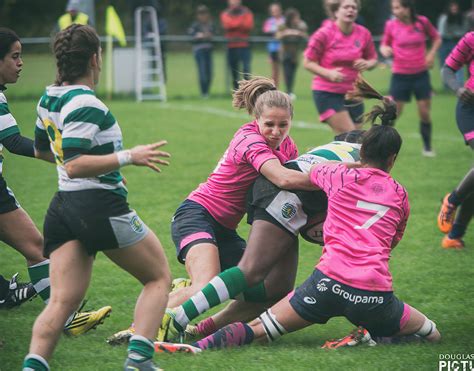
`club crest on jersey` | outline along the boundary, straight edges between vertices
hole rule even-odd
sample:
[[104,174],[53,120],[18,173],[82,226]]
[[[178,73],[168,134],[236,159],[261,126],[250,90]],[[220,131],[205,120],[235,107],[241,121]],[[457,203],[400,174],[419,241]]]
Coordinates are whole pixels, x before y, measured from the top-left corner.
[[362,47],[361,46],[361,43],[357,38],[354,43],[354,45],[358,48]]
[[143,224],[138,215],[134,215],[130,220],[130,224],[134,232],[141,233],[143,230]]
[[281,211],[282,215],[285,219],[289,219],[293,217],[296,213],[296,206],[290,203],[285,203],[282,207]]

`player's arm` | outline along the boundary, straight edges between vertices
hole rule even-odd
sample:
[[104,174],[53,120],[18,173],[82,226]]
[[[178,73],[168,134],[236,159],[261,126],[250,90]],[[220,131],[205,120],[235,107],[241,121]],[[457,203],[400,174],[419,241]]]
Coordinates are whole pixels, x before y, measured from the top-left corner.
[[260,169],[260,173],[265,176],[268,180],[280,188],[290,190],[304,190],[313,191],[318,189],[311,184],[309,177],[307,174],[294,170],[289,169],[285,167],[276,159],[270,159],[263,164]]
[[171,154],[157,149],[168,143],[165,140],[151,144],[145,145],[140,145],[128,150],[121,151],[106,155],[78,155],[72,158],[64,164],[68,177],[73,178],[83,178],[96,176],[108,173],[126,165],[146,166],[158,172],[162,170],[155,164],[168,165],[169,162],[160,158],[169,158]]
[[341,73],[342,67],[338,67],[333,69],[329,69],[321,66],[318,62],[311,60],[305,57],[303,61],[303,65],[305,69],[314,74],[324,78],[332,82],[342,82],[345,76]]
[[40,122],[39,118],[35,130],[35,137],[33,145],[34,149],[34,157],[48,162],[55,163],[54,155],[51,150],[50,143],[48,136],[46,131],[42,125],[41,120]]

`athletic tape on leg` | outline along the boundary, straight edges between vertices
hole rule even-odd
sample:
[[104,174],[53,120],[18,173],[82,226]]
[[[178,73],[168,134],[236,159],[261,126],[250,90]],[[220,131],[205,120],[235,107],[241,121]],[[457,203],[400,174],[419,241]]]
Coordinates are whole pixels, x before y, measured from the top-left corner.
[[421,327],[415,334],[421,337],[426,337],[433,333],[436,329],[436,324],[432,321],[426,317],[425,316],[425,320],[422,326]]
[[258,317],[259,318],[263,326],[269,342],[273,342],[274,341],[283,335],[288,332],[284,328],[278,321],[275,315],[271,312],[271,308]]

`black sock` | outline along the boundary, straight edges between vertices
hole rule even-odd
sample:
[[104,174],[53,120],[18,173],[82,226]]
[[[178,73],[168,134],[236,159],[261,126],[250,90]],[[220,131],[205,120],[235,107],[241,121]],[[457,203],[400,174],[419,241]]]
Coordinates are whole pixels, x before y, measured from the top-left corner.
[[432,127],[431,123],[420,122],[420,132],[422,137],[424,148],[427,151],[431,151],[431,145]]

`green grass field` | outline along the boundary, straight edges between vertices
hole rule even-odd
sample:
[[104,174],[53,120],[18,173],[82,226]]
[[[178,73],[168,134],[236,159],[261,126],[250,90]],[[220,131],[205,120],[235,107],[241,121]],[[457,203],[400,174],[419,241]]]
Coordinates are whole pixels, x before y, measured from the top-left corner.
[[[341,337],[353,328],[345,319],[334,319],[324,326],[315,326],[285,337],[271,346],[253,346],[240,349],[208,352],[197,356],[178,355],[154,357],[166,370],[308,370],[312,369],[331,370],[437,370],[439,355],[448,353],[473,354],[474,338],[472,281],[474,274],[474,234],[472,225],[465,238],[467,247],[462,251],[445,251],[440,246],[441,235],[435,224],[440,198],[456,185],[472,164],[472,152],[464,144],[454,120],[455,99],[451,94],[441,92],[438,70],[432,72],[433,84],[437,92],[433,102],[434,146],[437,158],[422,158],[415,103],[409,104],[397,126],[405,141],[392,175],[408,188],[412,211],[405,237],[393,252],[391,267],[397,296],[422,311],[435,321],[443,336],[442,343],[435,345],[426,344],[366,347],[328,351],[319,348],[327,338]],[[191,54],[177,53],[168,55],[169,101],[165,103],[150,102],[138,104],[131,100],[105,101],[122,127],[126,147],[162,139],[168,139],[167,150],[172,153],[171,166],[159,174],[144,168],[128,167],[122,170],[128,181],[130,204],[159,236],[165,248],[174,277],[184,276],[185,270],[176,260],[174,247],[170,235],[170,219],[177,206],[198,183],[204,181],[219,159],[236,129],[248,120],[246,113],[232,110],[230,96],[225,94],[222,55],[216,55],[216,76],[211,99],[203,101],[199,98],[194,65]],[[120,370],[125,357],[126,347],[111,347],[105,343],[105,337],[130,325],[135,300],[140,290],[140,284],[99,254],[95,263],[92,282],[87,294],[90,306],[112,305],[112,316],[95,331],[78,338],[62,338],[50,363],[53,370]],[[7,154],[4,167],[4,175],[22,205],[41,230],[45,212],[57,185],[55,167],[43,162]],[[10,107],[25,136],[33,136],[36,103],[45,85],[51,83],[55,73],[49,56],[26,55],[23,75],[18,84],[7,90]],[[32,324],[44,305],[39,298],[16,309],[0,312],[0,370],[18,370],[28,349]],[[297,81],[294,126],[291,133],[301,151],[331,141],[331,131],[318,122],[310,91],[310,75],[300,68]],[[24,260],[21,255],[3,243],[0,249],[0,273],[8,277],[19,270],[24,280],[28,277]],[[301,283],[311,272],[320,255],[320,247],[301,241],[297,283]],[[390,74],[388,70],[378,69],[365,75],[377,87],[386,93]],[[253,73],[269,74],[269,66],[263,53],[255,53],[253,61]],[[242,223],[239,229],[242,236],[247,236],[248,226]]]

